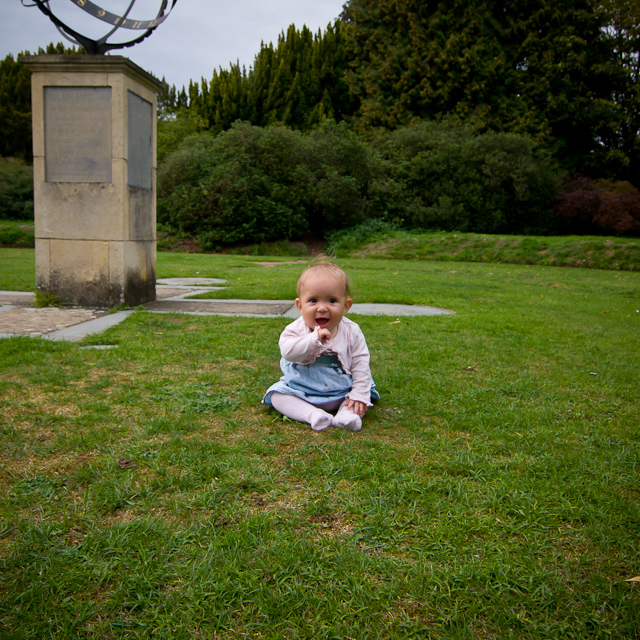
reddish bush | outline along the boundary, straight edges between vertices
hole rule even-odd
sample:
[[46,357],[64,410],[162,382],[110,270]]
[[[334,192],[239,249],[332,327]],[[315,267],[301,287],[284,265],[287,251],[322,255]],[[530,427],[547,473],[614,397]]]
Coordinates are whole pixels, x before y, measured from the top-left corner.
[[591,179],[577,175],[566,175],[563,180],[554,208],[555,213],[562,219],[566,232],[580,234],[593,233],[593,219],[597,214],[602,200],[601,191]]
[[583,176],[570,175],[565,177],[554,206],[554,212],[562,219],[566,233],[583,234],[634,235],[640,233],[640,192],[628,182],[603,180],[595,181]]
[[612,230],[618,235],[633,234],[640,232],[640,192],[628,182],[624,181],[613,182],[608,180],[601,180],[596,183],[602,191],[602,200],[598,211],[593,220],[596,225],[607,231]]

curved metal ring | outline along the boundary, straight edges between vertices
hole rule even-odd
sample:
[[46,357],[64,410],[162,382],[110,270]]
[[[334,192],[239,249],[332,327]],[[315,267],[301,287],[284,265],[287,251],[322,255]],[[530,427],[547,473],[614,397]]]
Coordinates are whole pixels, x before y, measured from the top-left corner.
[[[81,34],[67,25],[54,14],[49,7],[50,0],[33,0],[33,4],[28,5],[22,0],[23,6],[30,7],[37,6],[53,22],[64,37],[73,43],[84,47],[88,54],[103,54],[114,49],[130,47],[148,37],[158,25],[162,23],[173,9],[178,0],[171,0],[171,7],[166,11],[169,0],[162,0],[158,14],[153,20],[145,20],[141,21],[133,20],[127,17],[136,0],[132,0],[123,16],[119,16],[103,9],[89,0],[70,0],[74,4],[96,18],[113,25],[113,29],[100,39],[95,40]],[[107,39],[120,28],[135,30],[144,30],[144,33],[130,41],[119,43],[108,43]]]

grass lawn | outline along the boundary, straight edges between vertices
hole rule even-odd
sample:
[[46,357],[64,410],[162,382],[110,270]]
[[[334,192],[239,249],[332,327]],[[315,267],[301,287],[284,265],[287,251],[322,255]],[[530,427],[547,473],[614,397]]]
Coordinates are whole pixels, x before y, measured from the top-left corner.
[[[351,258],[336,260],[351,274],[357,301],[438,305],[456,311],[452,316],[398,318],[351,316],[363,327],[372,355],[372,372],[383,400],[366,415],[363,432],[314,432],[259,404],[263,391],[279,377],[277,339],[288,320],[164,315],[137,311],[118,326],[78,344],[23,338],[0,339],[0,576],[0,638],[241,638],[620,639],[639,638],[640,585],[627,580],[640,575],[640,514],[638,396],[640,385],[640,272],[516,265]],[[291,299],[302,264],[258,265],[278,258],[159,253],[158,276],[224,277],[230,285],[215,297]],[[0,251],[0,290],[33,280],[33,251],[4,249]]]

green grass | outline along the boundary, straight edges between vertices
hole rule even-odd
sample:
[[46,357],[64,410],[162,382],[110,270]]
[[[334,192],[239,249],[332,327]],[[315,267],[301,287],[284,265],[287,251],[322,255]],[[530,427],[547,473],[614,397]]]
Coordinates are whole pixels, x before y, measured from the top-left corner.
[[357,257],[468,262],[526,264],[545,266],[564,266],[586,268],[640,271],[640,238],[623,238],[592,236],[504,236],[453,232],[411,233],[399,230],[367,232],[366,228],[337,233],[332,240],[332,252],[339,257]]
[[0,290],[15,291],[35,291],[36,284],[35,277],[35,249],[9,248],[0,248]]
[[[454,309],[454,316],[419,318],[358,317],[372,353],[372,371],[383,400],[366,415],[363,432],[314,432],[259,404],[263,391],[279,376],[277,339],[287,320],[165,315],[136,311],[122,324],[79,345],[19,337],[0,341],[0,562],[0,638],[250,638],[615,639],[638,639],[639,590],[629,579],[640,574],[640,507],[637,399],[640,382],[640,273],[516,265],[361,259],[340,259],[352,278],[358,301],[430,304]],[[158,254],[159,276],[197,275],[229,278],[226,297],[292,298],[300,263],[264,268],[252,257]],[[91,344],[118,345],[108,350],[85,349]]]

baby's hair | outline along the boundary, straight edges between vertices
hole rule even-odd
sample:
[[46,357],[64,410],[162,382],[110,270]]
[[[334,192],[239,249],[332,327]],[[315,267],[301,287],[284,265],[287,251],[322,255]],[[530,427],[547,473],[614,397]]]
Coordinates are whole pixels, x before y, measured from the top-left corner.
[[348,298],[350,295],[350,290],[349,279],[346,273],[338,266],[325,259],[320,259],[313,262],[303,270],[299,278],[296,286],[296,290],[298,297],[300,296],[303,284],[308,276],[315,273],[335,278],[343,282],[345,294]]

